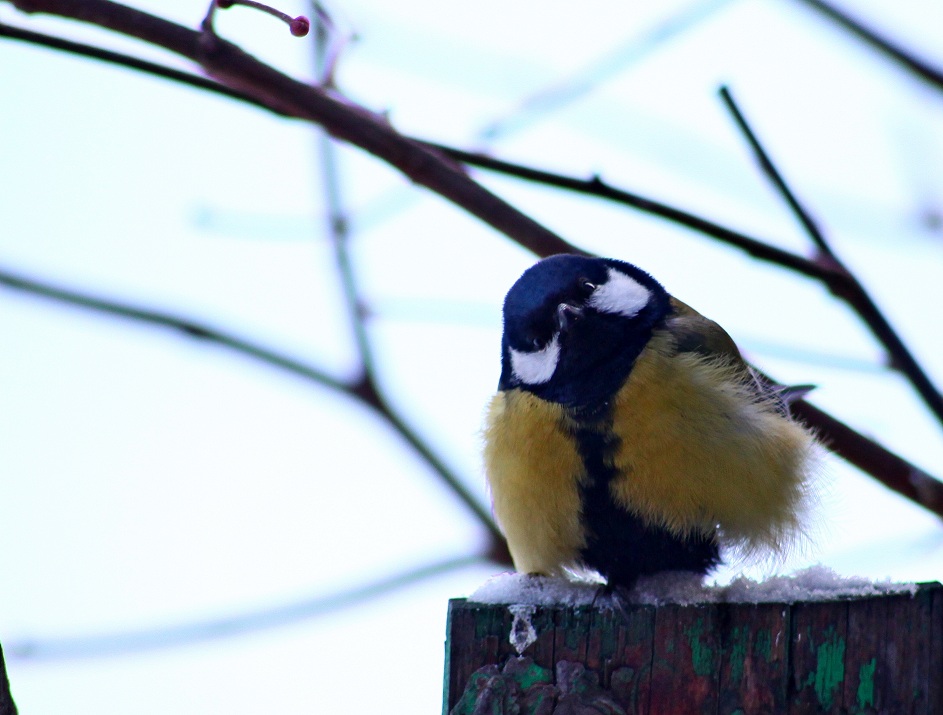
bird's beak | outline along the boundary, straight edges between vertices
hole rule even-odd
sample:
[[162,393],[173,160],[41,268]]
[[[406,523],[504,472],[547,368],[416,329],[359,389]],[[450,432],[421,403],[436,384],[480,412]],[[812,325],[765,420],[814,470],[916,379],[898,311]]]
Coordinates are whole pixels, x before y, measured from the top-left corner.
[[557,321],[560,331],[564,332],[583,315],[583,309],[567,303],[560,303],[557,308]]

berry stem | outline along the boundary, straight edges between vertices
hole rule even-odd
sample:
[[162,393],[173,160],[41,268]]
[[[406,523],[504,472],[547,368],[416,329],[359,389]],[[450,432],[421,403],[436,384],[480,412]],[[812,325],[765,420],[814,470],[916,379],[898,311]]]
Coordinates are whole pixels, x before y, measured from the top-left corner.
[[216,6],[222,9],[226,9],[230,8],[234,5],[241,5],[259,10],[275,17],[289,25],[290,31],[294,36],[301,37],[307,35],[310,29],[310,21],[304,16],[292,17],[270,6],[255,0],[216,0]]

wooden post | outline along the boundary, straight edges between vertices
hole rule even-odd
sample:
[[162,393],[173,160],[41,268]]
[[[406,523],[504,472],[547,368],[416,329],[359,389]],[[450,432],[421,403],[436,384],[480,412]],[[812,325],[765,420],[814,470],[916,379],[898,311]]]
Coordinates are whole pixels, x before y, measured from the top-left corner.
[[0,715],[17,715],[17,710],[12,698],[5,668],[5,662],[3,657],[2,648],[0,648]]
[[932,583],[918,585],[916,592],[798,603],[715,603],[692,605],[626,605],[624,613],[587,606],[570,607],[487,605],[457,598],[449,603],[443,711],[452,715],[571,715],[768,714],[943,714],[943,585]]

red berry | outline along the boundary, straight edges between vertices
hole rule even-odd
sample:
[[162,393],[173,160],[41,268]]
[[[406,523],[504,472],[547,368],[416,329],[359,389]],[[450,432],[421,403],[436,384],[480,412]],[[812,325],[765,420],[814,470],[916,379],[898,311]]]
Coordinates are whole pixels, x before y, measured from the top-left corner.
[[306,36],[309,32],[310,28],[310,22],[307,17],[302,16],[298,16],[289,23],[290,31],[293,36],[300,37]]

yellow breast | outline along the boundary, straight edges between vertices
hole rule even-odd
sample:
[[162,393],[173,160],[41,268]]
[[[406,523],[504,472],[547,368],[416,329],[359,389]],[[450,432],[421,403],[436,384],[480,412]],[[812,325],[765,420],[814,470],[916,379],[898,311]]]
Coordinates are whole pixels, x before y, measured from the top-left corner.
[[779,548],[797,529],[809,469],[817,449],[813,436],[804,427],[780,414],[773,399],[758,399],[752,387],[743,381],[743,365],[737,366],[729,358],[713,359],[693,353],[673,353],[671,336],[657,331],[636,362],[628,381],[615,397],[612,428],[621,441],[613,462],[620,475],[611,486],[613,497],[628,510],[679,535],[697,531],[709,535],[719,525],[722,540],[750,550],[765,547]]
[[484,460],[495,516],[505,535],[517,570],[526,573],[555,574],[576,561],[579,550],[585,546],[585,537],[580,521],[580,485],[585,478],[583,465],[574,440],[564,428],[564,412],[561,406],[538,399],[530,393],[515,389],[498,393],[492,400],[486,417]]

